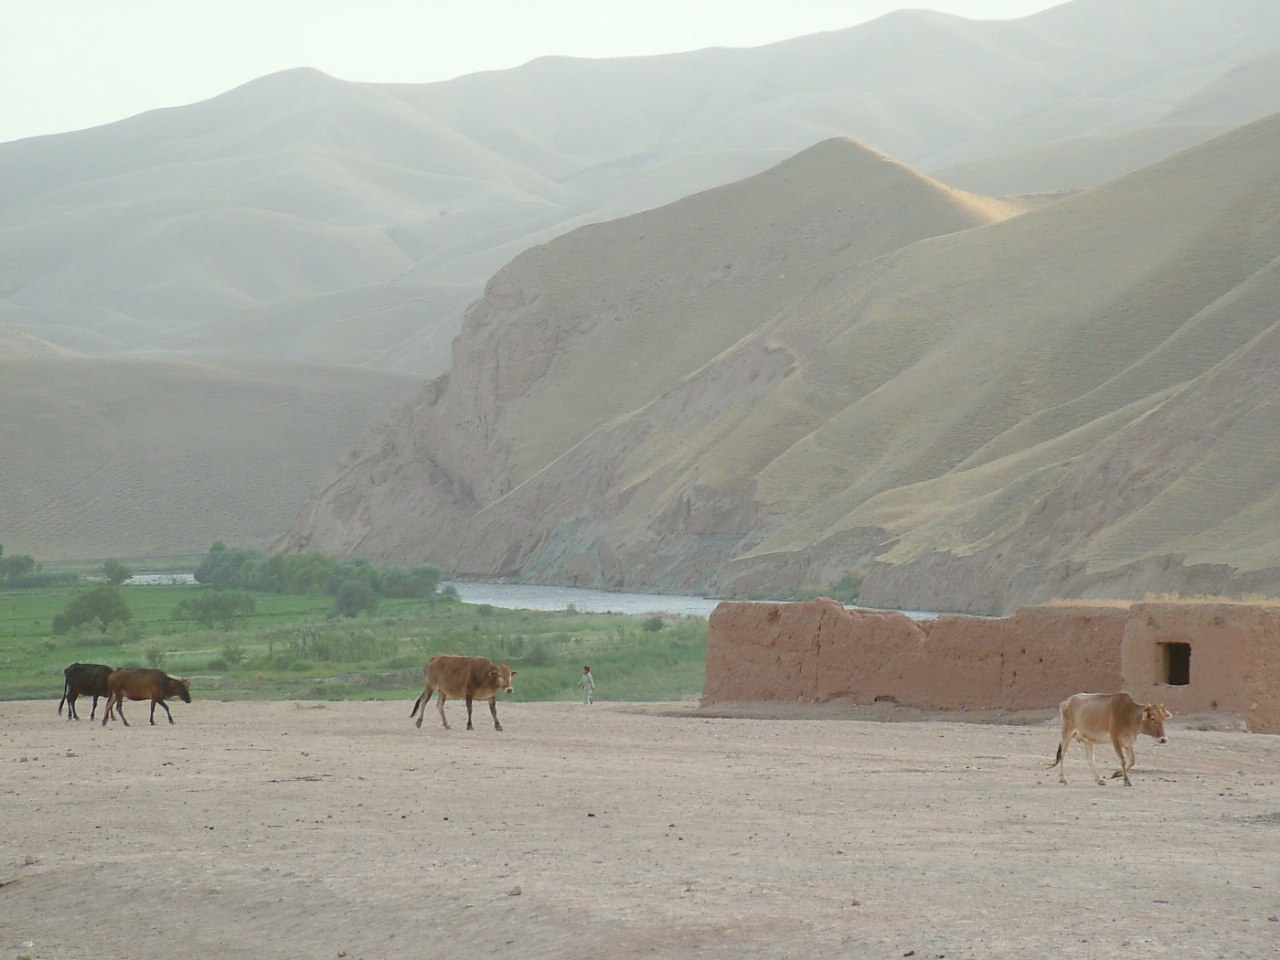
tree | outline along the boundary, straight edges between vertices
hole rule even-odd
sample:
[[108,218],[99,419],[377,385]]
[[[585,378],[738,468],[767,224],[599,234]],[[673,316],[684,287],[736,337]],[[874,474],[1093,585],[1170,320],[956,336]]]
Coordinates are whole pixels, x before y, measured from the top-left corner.
[[0,544],[0,580],[12,584],[20,578],[33,572],[37,566],[34,558],[28,555],[12,555],[8,557],[3,557],[3,546]]
[[55,634],[62,634],[80,625],[96,621],[104,632],[114,622],[127,623],[132,617],[132,611],[116,586],[104,585],[80,592],[70,601],[61,613],[54,616],[51,628]]
[[256,599],[250,594],[239,591],[207,591],[183,600],[176,606],[171,615],[171,619],[178,620],[191,619],[211,628],[217,621],[229,629],[235,621],[252,615],[256,610]]
[[336,592],[332,615],[337,616],[355,617],[363,610],[371,616],[377,611],[378,597],[370,585],[355,579],[343,582]]
[[112,586],[118,586],[133,577],[133,571],[115,558],[109,558],[103,564],[101,570],[107,583]]

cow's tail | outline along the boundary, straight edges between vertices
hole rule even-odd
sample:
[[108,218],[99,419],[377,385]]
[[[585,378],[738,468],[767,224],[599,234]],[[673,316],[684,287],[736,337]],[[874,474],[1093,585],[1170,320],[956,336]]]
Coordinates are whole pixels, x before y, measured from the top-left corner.
[[64,692],[58,707],[58,715],[62,716],[63,707],[66,702],[69,691],[69,680],[64,679]]
[[1058,746],[1056,756],[1054,762],[1049,765],[1048,769],[1058,766],[1061,762],[1063,757],[1063,747],[1060,741]]
[[417,715],[419,711],[419,708],[422,704],[423,700],[423,696],[419,695],[411,711],[410,717],[411,719]]

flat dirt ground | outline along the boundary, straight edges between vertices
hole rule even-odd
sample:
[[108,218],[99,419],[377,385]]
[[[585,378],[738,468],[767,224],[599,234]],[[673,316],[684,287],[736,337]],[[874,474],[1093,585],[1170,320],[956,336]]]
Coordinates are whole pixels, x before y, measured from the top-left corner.
[[147,703],[128,705],[131,728],[94,723],[59,719],[55,701],[0,703],[0,958],[391,958],[406,957],[631,958],[960,958],[1279,957],[1280,949],[1280,739],[1170,721],[1170,744],[1140,741],[1133,788],[1092,783],[1079,745],[1070,752],[1066,787],[1046,767],[1056,749],[1056,723],[1047,713],[984,723],[934,719],[867,720],[856,709],[787,707],[702,711],[694,704],[499,703],[500,734],[480,704],[473,733],[465,731],[465,707],[450,701],[451,730],[441,729],[433,709],[420,731],[408,720],[409,702],[173,704],[177,725],[147,725]]

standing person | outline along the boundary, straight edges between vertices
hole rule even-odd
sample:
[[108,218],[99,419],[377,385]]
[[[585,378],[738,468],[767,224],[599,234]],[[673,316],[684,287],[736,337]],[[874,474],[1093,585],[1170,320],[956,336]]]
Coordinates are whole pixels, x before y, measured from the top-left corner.
[[583,666],[583,673],[578,685],[584,692],[583,704],[591,704],[594,700],[594,682],[589,665]]

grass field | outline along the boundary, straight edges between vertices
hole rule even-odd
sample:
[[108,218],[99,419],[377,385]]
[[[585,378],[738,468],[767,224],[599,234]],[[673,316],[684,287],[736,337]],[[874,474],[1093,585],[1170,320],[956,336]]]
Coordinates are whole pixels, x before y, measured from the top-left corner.
[[376,616],[329,620],[332,597],[256,594],[256,614],[227,629],[172,618],[175,606],[207,588],[195,586],[137,586],[121,588],[134,616],[130,624],[103,632],[89,628],[54,637],[50,622],[76,592],[76,587],[0,591],[0,700],[61,698],[64,667],[74,662],[104,663],[114,667],[158,666],[173,675],[191,677],[194,696],[210,699],[391,699],[416,697],[421,691],[423,665],[430,656],[444,652],[486,656],[509,663],[518,673],[514,698],[529,700],[575,699],[582,666],[590,663],[601,700],[655,701],[681,699],[701,692],[705,665],[706,619],[665,619],[617,614],[517,611],[445,600],[381,600]]

